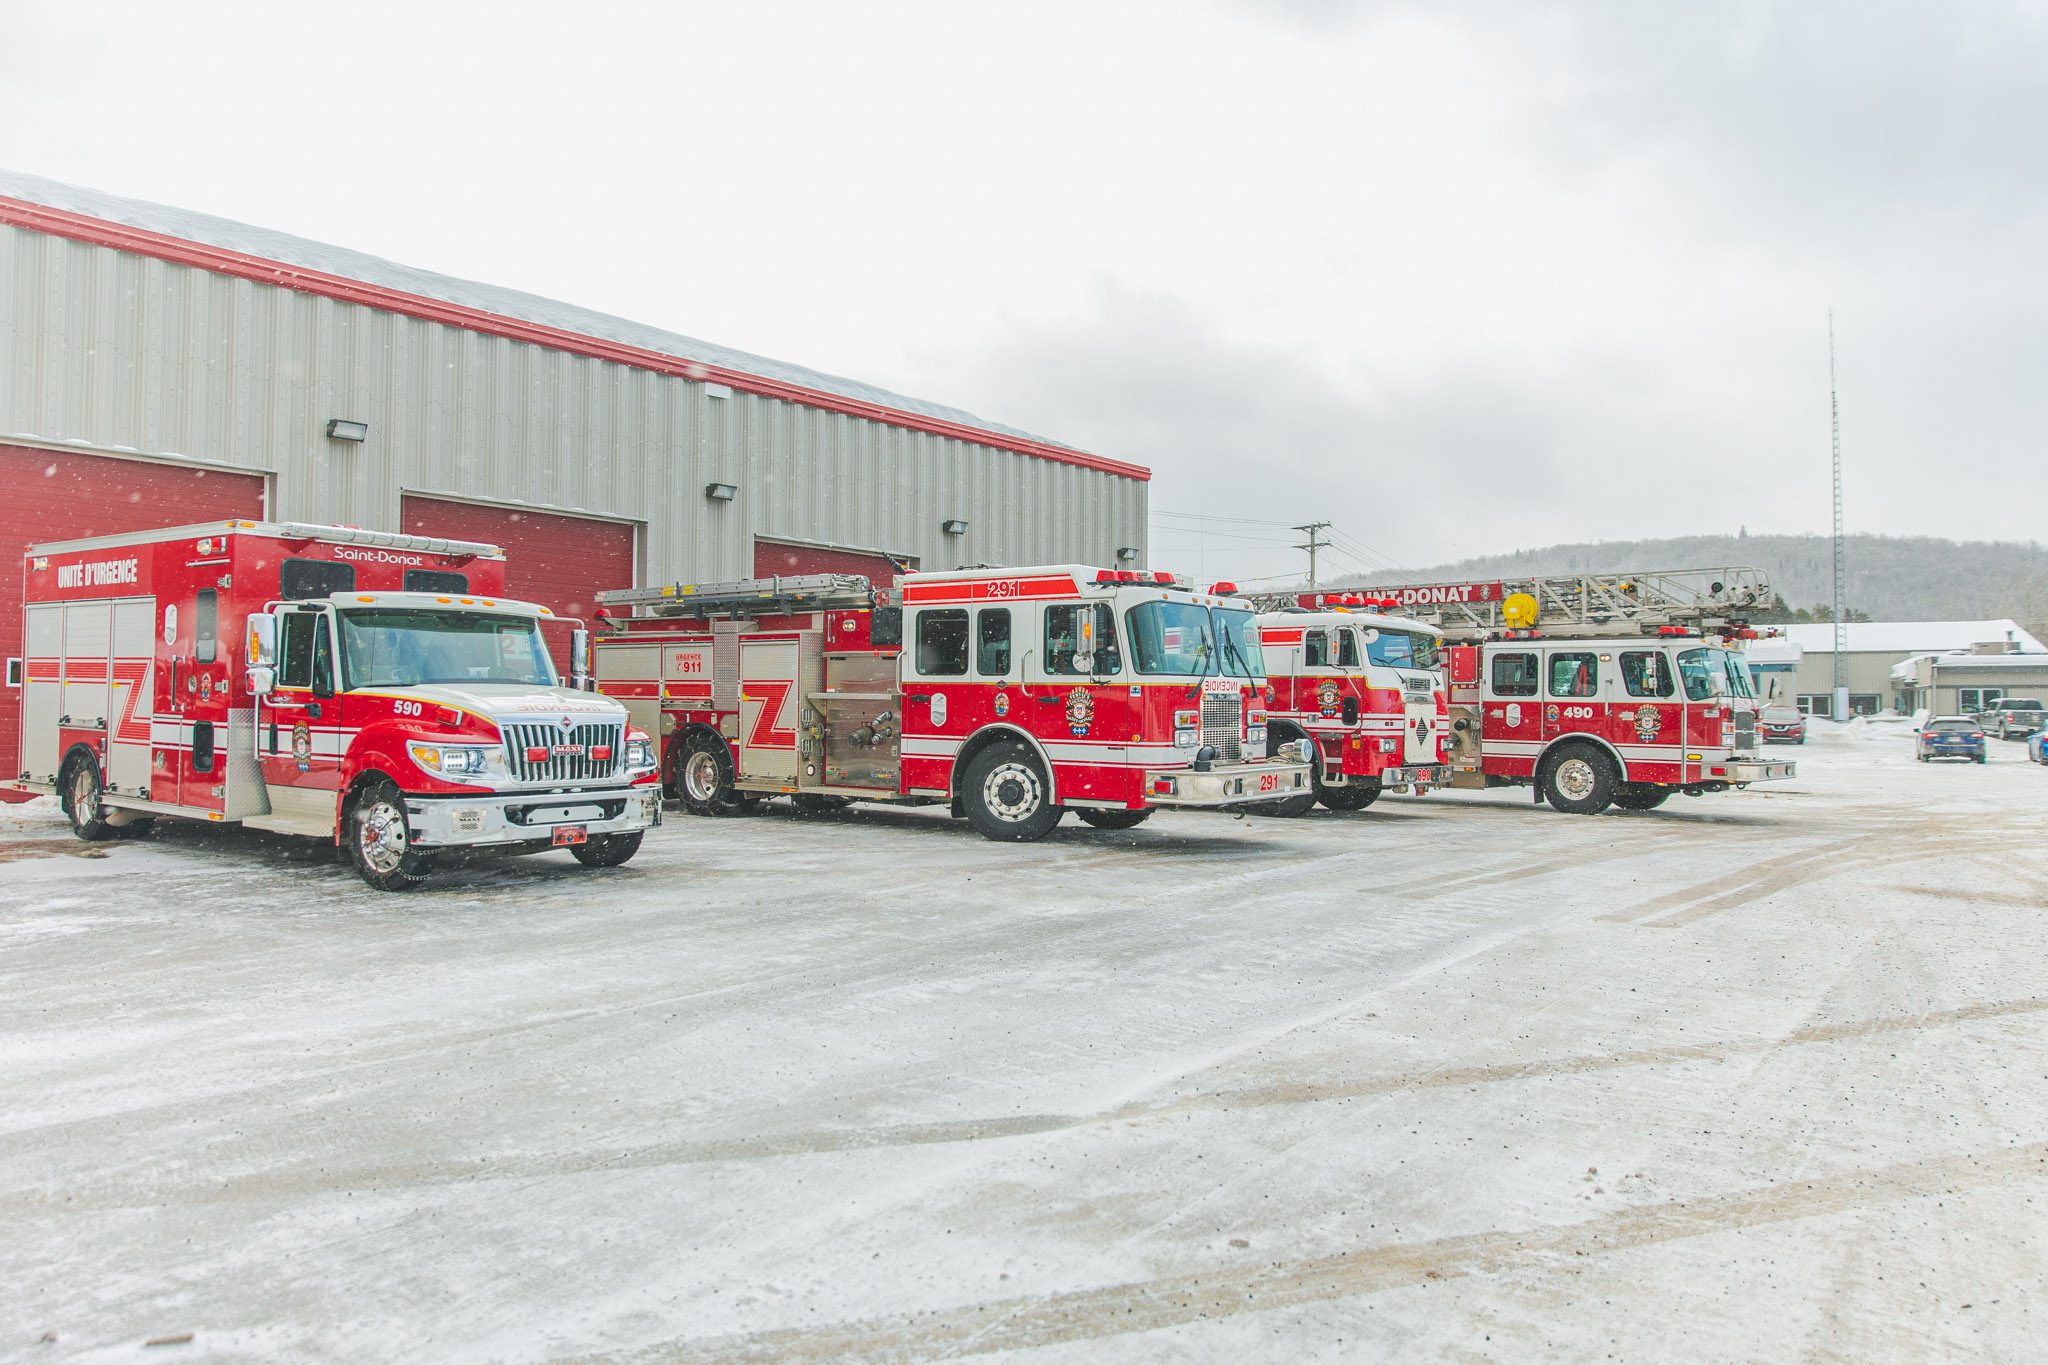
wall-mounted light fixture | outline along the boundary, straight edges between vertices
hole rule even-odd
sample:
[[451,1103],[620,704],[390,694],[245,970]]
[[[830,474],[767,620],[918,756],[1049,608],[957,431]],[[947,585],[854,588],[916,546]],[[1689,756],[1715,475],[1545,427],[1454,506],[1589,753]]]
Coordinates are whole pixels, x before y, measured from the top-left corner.
[[1137,547],[1119,547],[1116,552],[1116,558],[1121,563],[1133,563],[1137,561],[1140,553]]
[[359,443],[366,440],[369,428],[367,422],[336,418],[329,421],[326,427],[326,436],[331,439]]
[[705,485],[705,496],[711,500],[729,502],[736,499],[738,490],[737,485],[715,482]]
[[942,533],[949,535],[964,535],[968,529],[968,522],[961,519],[948,519],[942,522]]

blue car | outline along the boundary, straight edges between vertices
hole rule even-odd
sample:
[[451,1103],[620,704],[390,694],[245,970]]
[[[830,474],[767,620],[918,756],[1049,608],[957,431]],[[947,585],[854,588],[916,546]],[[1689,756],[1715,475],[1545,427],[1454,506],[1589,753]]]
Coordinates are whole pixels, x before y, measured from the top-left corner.
[[2040,730],[2031,735],[2027,742],[2027,753],[2030,761],[2048,765],[2048,730]]
[[1971,718],[1959,716],[1940,716],[1929,719],[1916,735],[1916,755],[1921,762],[1928,762],[1935,758],[1961,758],[1981,764],[1987,762],[1985,733],[1980,723]]

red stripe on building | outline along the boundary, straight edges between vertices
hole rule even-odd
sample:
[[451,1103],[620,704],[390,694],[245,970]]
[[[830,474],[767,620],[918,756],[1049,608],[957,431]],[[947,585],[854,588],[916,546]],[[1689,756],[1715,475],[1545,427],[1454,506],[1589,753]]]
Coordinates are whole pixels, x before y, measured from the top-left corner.
[[321,272],[0,195],[0,224],[104,247],[520,342],[701,382],[711,382],[776,399],[1142,481],[1150,480],[1151,472],[1142,466],[896,409],[708,363],[704,363]]

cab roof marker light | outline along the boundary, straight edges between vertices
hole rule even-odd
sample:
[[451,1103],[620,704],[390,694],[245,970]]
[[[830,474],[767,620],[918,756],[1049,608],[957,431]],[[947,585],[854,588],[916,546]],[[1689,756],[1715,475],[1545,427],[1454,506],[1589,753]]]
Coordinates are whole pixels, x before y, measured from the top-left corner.
[[1094,579],[1095,583],[1113,583],[1117,581],[1117,571],[1108,569],[1101,569],[1096,572]]
[[366,603],[373,603],[376,598],[372,595],[362,595],[358,594],[357,600]]

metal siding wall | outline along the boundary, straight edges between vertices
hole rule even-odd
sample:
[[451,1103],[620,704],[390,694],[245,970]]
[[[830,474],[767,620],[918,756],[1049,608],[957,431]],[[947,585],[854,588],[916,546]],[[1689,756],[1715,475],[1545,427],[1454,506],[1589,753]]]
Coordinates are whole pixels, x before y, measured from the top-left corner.
[[[713,399],[702,384],[27,231],[0,227],[0,433],[275,471],[273,517],[397,528],[402,489],[644,521],[642,572],[647,582],[745,576],[755,534],[911,553],[931,568],[966,563],[1111,562],[1118,545],[1146,546],[1146,485],[1136,480],[741,392]],[[326,440],[325,423],[336,416],[369,422],[371,439],[359,445]],[[735,503],[712,503],[701,491],[711,481],[739,485]],[[966,537],[943,536],[939,522],[955,516],[971,523]]]

